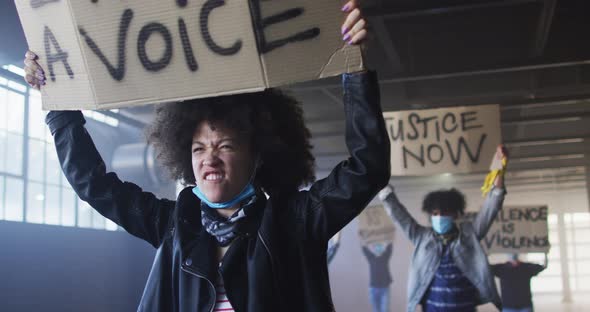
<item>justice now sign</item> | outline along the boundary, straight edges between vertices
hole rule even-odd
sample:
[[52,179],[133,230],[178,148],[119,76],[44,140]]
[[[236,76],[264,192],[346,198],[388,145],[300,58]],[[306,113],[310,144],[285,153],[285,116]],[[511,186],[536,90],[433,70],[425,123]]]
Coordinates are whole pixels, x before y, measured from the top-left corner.
[[39,63],[45,70],[48,81],[42,92],[44,109],[105,109],[261,90],[266,88],[362,70],[363,66],[359,47],[346,45],[339,31],[345,15],[340,10],[343,1],[336,0],[114,0],[15,0],[30,49],[40,56]]
[[462,173],[483,172],[487,171],[494,157],[497,146],[501,143],[500,114],[498,105],[481,105],[461,107],[408,111],[385,112],[384,117],[391,144],[391,172],[393,176],[418,175],[426,175],[446,173]]

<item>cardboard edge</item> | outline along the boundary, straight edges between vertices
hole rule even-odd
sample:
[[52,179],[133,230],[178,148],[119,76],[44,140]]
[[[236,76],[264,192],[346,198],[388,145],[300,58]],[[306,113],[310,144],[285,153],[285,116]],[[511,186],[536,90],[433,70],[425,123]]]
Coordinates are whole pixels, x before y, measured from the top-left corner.
[[[336,75],[326,69],[330,68],[332,63],[338,54],[340,53],[344,54],[345,60],[344,69],[345,67],[344,73],[350,73],[359,72],[365,70],[364,61],[362,53],[362,50],[360,46],[350,46],[344,43],[333,52],[325,63],[319,71],[317,75],[315,76],[316,80],[331,77]],[[348,61],[353,58],[353,62],[352,64]]]
[[[215,93],[209,93],[205,95],[197,97],[191,96],[178,97],[174,98],[166,99],[156,99],[155,97],[151,103],[147,103],[145,102],[151,98],[142,98],[130,100],[124,102],[110,103],[102,104],[94,109],[99,110],[106,110],[120,108],[127,108],[137,106],[160,104],[171,102],[177,102],[195,99],[199,99],[213,97],[223,96],[242,93],[251,93],[263,91],[267,88],[263,86],[262,87],[258,87],[242,89],[227,91],[223,91]],[[142,104],[133,104],[140,102]]]
[[260,34],[257,32],[257,28],[255,27],[254,12],[252,6],[252,2],[249,0],[243,0],[247,1],[248,5],[250,20],[250,25],[252,28],[252,32],[254,35],[254,39],[256,43],[256,50],[258,55],[257,59],[258,59],[264,85],[264,89],[272,88],[271,87],[267,73],[265,61],[264,63],[263,59],[263,55],[260,50],[260,45],[259,38]]
[[72,0],[66,0],[70,15],[70,20],[72,21],[77,42],[80,43],[78,47],[84,64],[84,70],[88,79],[88,83],[93,103],[89,103],[88,108],[94,110],[99,109],[98,102],[95,89],[94,84],[93,76],[90,74],[89,67],[86,54],[84,49],[82,48],[83,40],[81,37],[80,32],[78,28],[78,24],[73,13],[73,9],[71,3]]

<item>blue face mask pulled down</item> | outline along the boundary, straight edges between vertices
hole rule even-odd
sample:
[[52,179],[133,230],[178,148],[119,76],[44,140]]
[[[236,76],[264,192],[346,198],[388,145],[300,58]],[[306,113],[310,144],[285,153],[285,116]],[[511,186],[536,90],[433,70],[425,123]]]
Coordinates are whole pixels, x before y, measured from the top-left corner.
[[193,193],[203,202],[211,208],[216,209],[222,209],[229,208],[237,204],[245,199],[250,197],[255,194],[255,189],[252,183],[248,183],[241,192],[232,199],[228,201],[220,203],[214,203],[208,200],[204,194],[200,190],[197,186],[192,189]]
[[452,217],[446,216],[431,216],[431,221],[434,231],[439,234],[445,234],[447,233],[453,228],[454,224],[454,220]]

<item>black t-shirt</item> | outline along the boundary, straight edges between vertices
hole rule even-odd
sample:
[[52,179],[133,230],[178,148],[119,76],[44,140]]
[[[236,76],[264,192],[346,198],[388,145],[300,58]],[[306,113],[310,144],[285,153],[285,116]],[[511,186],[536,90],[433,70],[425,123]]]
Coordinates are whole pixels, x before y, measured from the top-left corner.
[[496,276],[500,278],[503,307],[510,308],[519,309],[528,307],[532,307],[530,283],[531,278],[535,276],[545,269],[544,267],[538,264],[526,263],[522,262],[515,266],[508,262],[503,264],[496,264],[491,266],[492,271]]
[[392,254],[392,245],[390,242],[385,248],[384,252],[380,255],[376,256],[366,247],[362,247],[362,250],[369,263],[370,273],[370,287],[381,288],[387,287],[392,283],[392,279],[389,268],[389,261]]

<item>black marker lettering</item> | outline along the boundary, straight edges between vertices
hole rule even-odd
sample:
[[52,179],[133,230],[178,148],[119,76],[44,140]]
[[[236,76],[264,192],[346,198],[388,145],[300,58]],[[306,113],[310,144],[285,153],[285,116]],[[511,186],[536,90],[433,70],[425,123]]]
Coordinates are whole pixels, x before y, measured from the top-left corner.
[[445,140],[452,162],[457,166],[461,160],[462,150],[464,147],[468,157],[469,157],[472,162],[477,162],[481,154],[481,151],[486,138],[487,138],[487,134],[482,134],[474,156],[463,136],[461,136],[458,141],[456,153],[457,154],[453,153],[453,148],[448,140]]
[[437,142],[440,142],[440,124],[438,120],[436,120],[435,123],[435,127]]
[[514,233],[515,229],[515,224],[511,222],[502,225],[502,232],[505,233],[511,234]]
[[476,151],[476,154],[474,156],[472,153],[464,138],[460,137],[459,141],[459,145],[463,144],[465,147],[466,152],[472,162],[478,162],[486,137],[487,139],[487,134],[482,134]]
[[410,125],[414,132],[414,134],[413,135],[407,134],[407,138],[411,140],[413,140],[417,139],[419,135],[415,123],[420,121],[420,117],[419,115],[415,113],[411,113],[408,117],[408,121]]
[[295,18],[303,14],[304,10],[303,8],[293,8],[278,14],[263,18],[262,15],[260,5],[260,0],[252,0],[250,3],[252,12],[255,31],[257,39],[258,48],[260,53],[264,54],[288,44],[291,43],[308,40],[315,38],[320,35],[320,30],[318,27],[314,27],[285,38],[268,42],[264,31],[266,27]]
[[187,64],[190,70],[194,72],[198,69],[198,64],[195,58],[190,40],[184,20],[181,18],[179,18],[178,23],[179,31],[183,48],[184,53]]
[[[458,128],[458,126],[456,122],[456,116],[452,113],[446,113],[442,120],[442,125],[443,131],[447,132],[445,133],[450,133],[454,131]],[[451,128],[448,127],[447,122],[452,116],[452,122],[451,120],[452,125]]]
[[490,250],[489,249],[491,248],[494,241],[497,238],[498,234],[497,232],[496,232],[488,238],[487,236],[485,237],[484,238],[484,242],[486,249]]
[[[62,50],[57,40],[52,32],[49,27],[45,26],[44,31],[44,40],[45,52],[47,61],[47,65],[51,80],[55,82],[56,78],[53,63],[58,62],[62,62],[70,79],[74,79],[74,74],[68,62],[68,53]],[[57,52],[52,54],[51,49],[52,45]]]
[[186,7],[187,3],[187,0],[176,0],[176,2],[177,6],[183,8],[181,7]]
[[428,122],[432,120],[436,119],[436,116],[432,116],[434,117],[428,117],[420,119],[418,122],[421,122],[424,130],[424,134],[421,136],[425,139],[429,138],[428,137]]
[[456,153],[456,156],[453,152],[453,148],[450,143],[449,140],[445,140],[446,145],[449,152],[449,153],[451,160],[455,166],[458,165],[461,159],[461,148],[459,144],[457,155]]
[[505,222],[509,221],[510,220],[505,217],[505,209],[503,209],[499,211],[497,217],[496,216],[496,221]]
[[133,17],[133,11],[130,9],[125,9],[121,18],[118,37],[118,43],[117,47],[118,55],[117,67],[114,67],[108,60],[94,41],[86,32],[82,27],[79,27],[80,34],[84,37],[85,41],[92,51],[97,55],[100,60],[107,68],[110,74],[115,80],[120,81],[124,78],[125,72],[126,55],[125,51],[126,41],[129,26]]
[[545,207],[541,207],[539,213],[539,219],[542,220],[546,221],[547,220],[548,208],[544,206]]
[[386,121],[389,125],[389,131],[392,141],[396,141],[400,138],[403,143],[404,139],[403,124],[403,120],[398,120],[398,131],[396,135],[395,130],[395,125],[394,118],[386,118]]
[[410,151],[404,146],[402,146],[403,158],[404,164],[404,168],[408,169],[407,159],[407,155],[411,156],[412,157],[419,162],[422,167],[426,166],[425,165],[424,151],[424,147],[422,144],[420,147],[420,156],[417,155]]
[[481,128],[484,126],[480,124],[476,125],[472,125],[470,126],[466,124],[477,120],[477,116],[473,116],[478,114],[475,110],[470,112],[462,112],[461,115],[461,119],[462,131],[466,131],[472,129]]
[[[172,38],[170,33],[164,25],[159,23],[149,23],[141,28],[137,43],[137,52],[142,65],[146,70],[155,72],[163,69],[170,63],[173,53]],[[163,38],[165,43],[165,48],[164,53],[160,59],[156,61],[149,60],[146,50],[146,43],[154,32],[160,33]]]
[[429,117],[420,119],[418,122],[421,122],[423,125],[423,137],[424,139],[428,138],[428,122],[434,119],[436,119],[436,116],[432,116],[434,117]]
[[[427,156],[430,162],[437,164],[441,161],[442,161],[444,154],[443,150],[441,146],[437,144],[431,144],[427,149]],[[433,149],[439,151],[435,153],[433,153]],[[439,155],[435,157],[433,154],[436,155],[436,153]]]
[[217,54],[226,56],[233,55],[237,53],[241,50],[242,44],[242,40],[238,39],[231,47],[225,48],[218,45],[212,38],[209,29],[209,16],[212,10],[221,6],[225,5],[225,0],[208,0],[203,6],[200,13],[200,17],[201,33],[204,40],[207,45],[213,52]]

